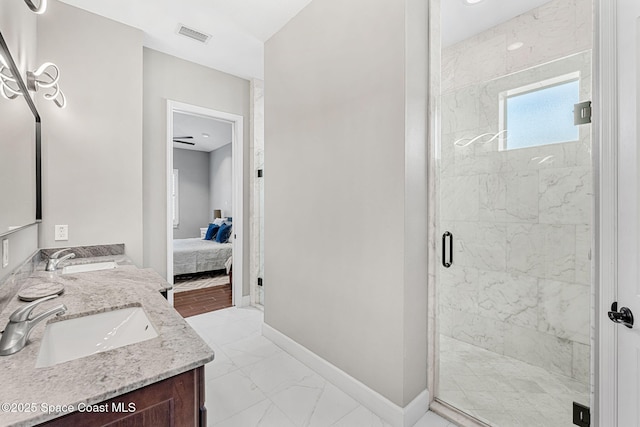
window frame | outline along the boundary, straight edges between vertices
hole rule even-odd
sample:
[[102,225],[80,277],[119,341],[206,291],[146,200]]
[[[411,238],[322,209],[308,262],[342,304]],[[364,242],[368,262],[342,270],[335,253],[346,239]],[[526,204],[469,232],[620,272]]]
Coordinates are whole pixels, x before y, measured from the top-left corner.
[[547,89],[564,84],[578,81],[578,95],[580,95],[581,84],[581,75],[580,71],[573,72],[554,77],[529,84],[512,89],[506,90],[499,93],[499,130],[506,131],[506,138],[500,138],[499,143],[499,151],[508,151],[521,149],[532,148],[561,143],[572,142],[578,141],[579,139],[568,141],[562,141],[522,147],[510,148],[506,145],[509,137],[507,126],[507,100],[512,97]]

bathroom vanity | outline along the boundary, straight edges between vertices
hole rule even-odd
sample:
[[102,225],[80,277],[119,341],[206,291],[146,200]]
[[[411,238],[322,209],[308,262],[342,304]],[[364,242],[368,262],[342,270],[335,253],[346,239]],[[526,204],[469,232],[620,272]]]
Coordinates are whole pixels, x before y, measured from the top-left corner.
[[[19,289],[43,283],[60,283],[66,288],[59,297],[43,302],[34,311],[34,315],[63,303],[67,309],[64,314],[44,321],[35,327],[26,346],[14,355],[0,357],[3,385],[0,391],[0,425],[7,426],[83,426],[116,424],[122,426],[191,426],[206,425],[204,386],[204,364],[214,359],[214,353],[208,346],[170,305],[160,293],[171,287],[153,270],[136,268],[123,254],[75,259],[69,264],[89,264],[115,260],[119,267],[113,269],[66,274],[45,271],[45,261],[34,262],[35,270],[21,277]],[[91,325],[111,321],[91,319],[110,319],[115,311],[128,309],[142,314],[143,328],[155,331],[153,337],[134,338],[140,341],[83,356],[79,351],[96,335]],[[13,296],[0,313],[0,327],[4,327],[15,310],[27,304]],[[46,343],[45,330],[57,324],[71,325],[66,335],[58,335],[58,342]],[[116,327],[117,333],[122,333],[122,327]]]

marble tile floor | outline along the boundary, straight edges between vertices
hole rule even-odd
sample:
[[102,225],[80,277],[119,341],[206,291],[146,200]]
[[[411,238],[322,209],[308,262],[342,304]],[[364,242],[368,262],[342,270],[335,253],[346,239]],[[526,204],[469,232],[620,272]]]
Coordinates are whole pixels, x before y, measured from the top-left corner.
[[[206,365],[206,404],[208,411],[208,427],[296,427],[300,426],[337,427],[389,427],[390,425],[333,385],[261,335],[263,312],[254,308],[237,308],[233,307],[191,317],[186,320],[214,350],[216,354],[215,360]],[[457,426],[429,411],[414,427],[453,427]]]
[[492,426],[513,427],[572,427],[572,401],[589,406],[589,385],[506,356],[491,352],[449,337],[440,335],[440,360],[439,399],[472,415]]

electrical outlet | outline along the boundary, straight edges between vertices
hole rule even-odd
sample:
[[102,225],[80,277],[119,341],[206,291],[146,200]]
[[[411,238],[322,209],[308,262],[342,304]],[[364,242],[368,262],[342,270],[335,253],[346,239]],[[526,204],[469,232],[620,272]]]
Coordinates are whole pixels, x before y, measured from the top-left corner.
[[54,240],[57,241],[67,241],[68,239],[68,225],[55,225],[55,231]]
[[9,240],[7,239],[3,239],[2,242],[2,267],[5,268],[9,265]]

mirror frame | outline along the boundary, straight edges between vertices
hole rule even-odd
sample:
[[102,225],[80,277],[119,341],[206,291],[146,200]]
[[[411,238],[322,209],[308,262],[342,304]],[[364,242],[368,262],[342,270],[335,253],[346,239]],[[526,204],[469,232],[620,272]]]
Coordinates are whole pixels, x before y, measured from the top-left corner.
[[42,220],[42,181],[41,165],[42,161],[41,150],[41,119],[34,102],[30,94],[19,70],[13,58],[1,32],[0,33],[0,51],[2,52],[12,73],[15,77],[20,90],[25,95],[23,96],[34,116],[35,122],[35,134],[36,154],[35,158],[36,186],[35,192],[36,204],[35,220],[9,231],[4,232],[0,232],[0,236],[4,236],[15,232],[19,230],[41,222]]

